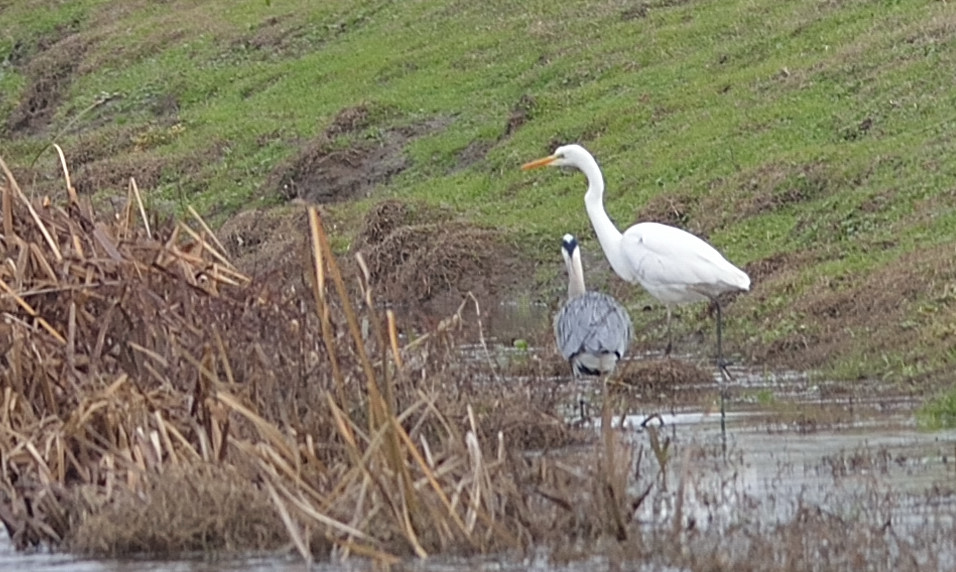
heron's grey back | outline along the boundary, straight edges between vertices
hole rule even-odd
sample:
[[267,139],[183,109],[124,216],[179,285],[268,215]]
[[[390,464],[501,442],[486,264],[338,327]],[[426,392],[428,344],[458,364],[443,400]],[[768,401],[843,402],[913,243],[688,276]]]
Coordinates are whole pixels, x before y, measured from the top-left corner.
[[555,321],[555,333],[558,349],[567,360],[583,352],[595,355],[608,352],[623,356],[627,349],[632,335],[632,323],[626,310],[613,298],[601,292],[589,291],[566,302],[557,315]]

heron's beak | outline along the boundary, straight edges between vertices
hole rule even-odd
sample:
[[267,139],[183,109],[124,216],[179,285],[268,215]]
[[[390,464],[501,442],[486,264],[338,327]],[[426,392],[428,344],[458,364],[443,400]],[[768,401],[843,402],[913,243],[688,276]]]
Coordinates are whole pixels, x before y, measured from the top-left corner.
[[557,158],[554,154],[546,157],[529,162],[522,165],[521,170],[528,170],[542,167],[547,166],[554,162]]

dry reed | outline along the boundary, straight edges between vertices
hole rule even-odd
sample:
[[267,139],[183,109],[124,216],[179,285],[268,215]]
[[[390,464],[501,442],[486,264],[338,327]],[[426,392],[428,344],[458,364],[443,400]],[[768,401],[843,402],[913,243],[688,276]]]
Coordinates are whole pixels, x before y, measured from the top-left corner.
[[331,250],[317,211],[309,210],[311,249],[306,291],[293,296],[261,277],[248,277],[234,267],[204,220],[190,209],[190,223],[150,224],[137,186],[131,181],[126,209],[102,219],[75,194],[65,167],[67,205],[27,198],[2,160],[3,263],[0,267],[0,350],[0,517],[17,547],[45,545],[94,554],[173,553],[196,550],[264,550],[293,546],[305,558],[358,555],[388,564],[402,557],[525,550],[551,539],[588,538],[608,533],[623,538],[638,498],[627,492],[632,454],[608,433],[600,456],[575,469],[543,455],[526,456],[526,447],[556,447],[581,438],[554,414],[553,399],[522,386],[494,383],[494,374],[476,376],[452,356],[455,317],[402,348],[393,316],[379,312],[366,272],[351,286]]

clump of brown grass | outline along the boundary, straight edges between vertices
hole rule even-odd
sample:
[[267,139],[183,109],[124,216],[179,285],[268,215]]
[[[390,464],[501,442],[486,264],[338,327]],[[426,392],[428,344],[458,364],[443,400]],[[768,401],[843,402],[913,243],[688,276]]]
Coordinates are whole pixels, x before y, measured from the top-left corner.
[[173,467],[164,471],[162,479],[150,479],[140,495],[125,487],[115,487],[108,496],[100,487],[79,487],[72,493],[77,523],[69,538],[68,547],[75,552],[95,554],[170,554],[206,550],[242,552],[252,547],[280,546],[288,540],[283,524],[272,503],[253,482],[231,467],[218,464],[197,464],[187,467]]
[[675,386],[713,383],[713,375],[696,364],[671,358],[657,359],[633,360],[628,362],[621,375],[621,382],[631,386],[648,389],[658,389]]
[[645,410],[651,403],[655,407],[665,407],[690,403],[702,399],[709,400],[708,395],[714,394],[716,389],[713,374],[698,364],[671,358],[662,359],[645,359],[628,361],[616,377],[616,382],[613,386],[615,398],[624,399]]
[[419,203],[411,203],[390,199],[381,202],[371,208],[364,219],[362,228],[351,248],[353,252],[360,252],[367,262],[370,279],[377,286],[379,298],[399,304],[414,300],[418,305],[425,304],[441,305],[460,298],[470,292],[500,294],[514,290],[521,272],[518,256],[506,246],[502,235],[495,229],[479,227],[464,221],[456,220],[448,210]]

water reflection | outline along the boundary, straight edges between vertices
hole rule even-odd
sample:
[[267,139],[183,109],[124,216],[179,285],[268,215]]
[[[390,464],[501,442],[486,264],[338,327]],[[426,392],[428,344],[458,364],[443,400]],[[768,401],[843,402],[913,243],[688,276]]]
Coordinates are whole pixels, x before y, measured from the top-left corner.
[[[895,414],[814,432],[782,431],[759,410],[728,416],[728,463],[715,461],[716,456],[694,455],[694,451],[716,450],[719,445],[719,415],[695,413],[665,415],[665,430],[681,452],[670,471],[671,475],[692,474],[691,485],[682,500],[685,517],[695,520],[701,528],[739,525],[735,515],[770,523],[785,523],[795,518],[799,508],[808,506],[843,517],[855,514],[881,519],[901,538],[913,540],[929,526],[952,530],[956,524],[956,495],[953,488],[955,471],[956,431],[924,432],[915,428],[911,415]],[[672,516],[674,506],[642,506],[641,517],[647,522],[667,523]],[[643,416],[627,417],[624,427],[638,428]],[[720,497],[720,512],[726,520],[715,519],[714,494]],[[950,546],[947,560],[956,564],[956,548]]]
[[447,303],[439,306],[431,305],[426,309],[419,306],[408,305],[388,307],[396,314],[396,321],[405,339],[412,339],[424,332],[433,330],[439,323],[457,315],[460,319],[459,326],[462,333],[460,337],[466,343],[477,343],[481,337],[486,343],[505,346],[512,346],[515,340],[534,338],[544,335],[550,335],[553,310],[545,304],[526,301],[508,301],[495,306],[483,307],[475,300],[467,298],[461,303]]

